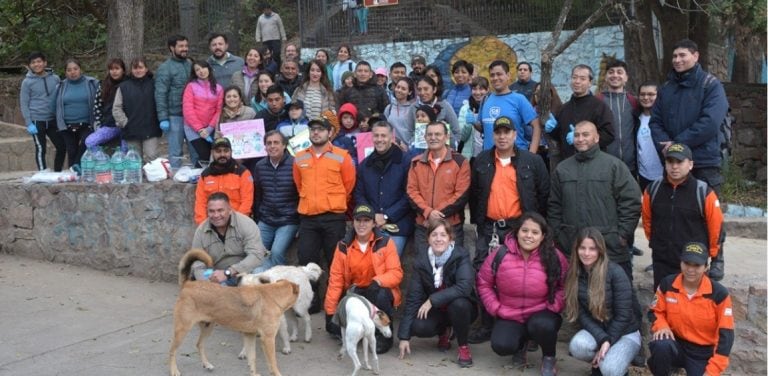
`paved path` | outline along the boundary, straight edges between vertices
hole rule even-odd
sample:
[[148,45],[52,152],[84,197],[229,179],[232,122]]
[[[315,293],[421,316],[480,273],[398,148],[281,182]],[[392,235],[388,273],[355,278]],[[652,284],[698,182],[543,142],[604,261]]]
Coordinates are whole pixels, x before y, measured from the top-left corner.
[[[167,356],[172,328],[172,309],[179,287],[170,283],[156,283],[132,277],[120,277],[89,269],[0,254],[0,280],[2,303],[0,307],[0,375],[167,375]],[[539,353],[530,353],[529,358],[535,367],[524,370],[505,369],[511,357],[499,357],[492,352],[488,344],[472,345],[475,367],[461,370],[455,363],[455,349],[443,354],[435,350],[436,339],[413,339],[412,344],[413,355],[404,361],[398,360],[395,349],[379,357],[383,375],[538,375]],[[294,343],[292,355],[278,354],[278,363],[283,375],[333,375],[348,374],[352,369],[351,361],[347,358],[340,362],[335,359],[339,344],[323,331],[324,318],[319,314],[313,316],[313,343]],[[217,366],[212,374],[201,367],[194,345],[198,331],[193,329],[182,345],[179,357],[179,367],[185,375],[247,375],[247,363],[236,358],[241,346],[239,334],[218,327],[207,343],[210,361]],[[725,282],[745,273],[766,278],[766,241],[732,238]],[[589,375],[588,366],[569,357],[564,343],[559,343],[558,360],[561,375]],[[649,278],[638,271],[651,261],[647,253],[636,261],[636,276]],[[257,350],[259,371],[266,375],[268,371],[261,352]],[[639,369],[631,369],[633,375],[642,374]],[[361,375],[371,375],[368,370]]]

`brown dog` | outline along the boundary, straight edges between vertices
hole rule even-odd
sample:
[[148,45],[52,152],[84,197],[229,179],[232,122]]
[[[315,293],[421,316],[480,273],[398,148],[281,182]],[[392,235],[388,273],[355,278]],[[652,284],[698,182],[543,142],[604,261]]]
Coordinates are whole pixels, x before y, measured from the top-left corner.
[[170,376],[180,376],[176,361],[176,351],[188,332],[197,323],[200,327],[200,335],[196,344],[204,368],[211,370],[215,367],[208,361],[202,342],[212,331],[214,323],[242,332],[251,376],[256,376],[255,347],[256,335],[260,337],[264,354],[273,375],[280,375],[276,362],[275,349],[275,339],[280,325],[280,321],[285,311],[291,308],[296,301],[299,293],[298,285],[285,280],[263,285],[235,287],[227,287],[207,281],[192,281],[188,280],[192,263],[198,259],[210,267],[213,263],[209,255],[202,249],[192,249],[183,256],[179,264],[179,279],[181,290],[174,308],[174,336],[170,350]]

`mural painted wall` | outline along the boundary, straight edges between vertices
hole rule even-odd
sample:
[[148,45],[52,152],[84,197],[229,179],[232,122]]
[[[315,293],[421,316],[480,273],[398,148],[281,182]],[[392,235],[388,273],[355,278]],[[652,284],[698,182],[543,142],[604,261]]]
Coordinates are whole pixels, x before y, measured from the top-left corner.
[[[540,51],[549,41],[551,37],[550,31],[537,33],[431,40],[361,45],[353,46],[356,61],[363,60],[370,62],[373,68],[388,67],[395,62],[400,61],[410,68],[411,56],[417,54],[425,56],[428,63],[433,62],[440,67],[447,88],[451,87],[450,67],[453,62],[459,59],[467,60],[479,68],[479,74],[487,77],[487,67],[490,62],[497,59],[506,60],[513,68],[518,62],[525,61],[533,64],[533,77],[537,82],[540,78]],[[589,64],[599,77],[601,61],[604,56],[612,56],[623,59],[623,31],[617,26],[593,28],[587,31],[562,54],[555,61],[552,80],[562,99],[567,100],[571,93],[569,86],[570,69],[577,64]],[[316,49],[302,49],[302,57],[305,61],[314,57]],[[564,31],[561,35],[562,41],[570,35],[572,31]],[[331,47],[331,55],[335,57],[335,48]],[[512,68],[513,79],[517,71]]]

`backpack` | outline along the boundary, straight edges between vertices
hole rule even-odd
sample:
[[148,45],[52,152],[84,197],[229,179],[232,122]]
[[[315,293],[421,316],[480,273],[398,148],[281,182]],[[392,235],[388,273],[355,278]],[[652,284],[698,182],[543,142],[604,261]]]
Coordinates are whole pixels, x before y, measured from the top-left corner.
[[[705,216],[704,210],[705,202],[707,194],[708,184],[701,180],[695,179],[697,184],[696,190],[697,194],[697,202],[700,215],[703,217]],[[648,190],[651,201],[653,203],[660,186],[664,179],[660,179],[655,181],[654,181],[648,186]]]
[[[720,125],[718,131],[718,139],[720,142],[720,147],[721,151],[726,151],[730,155],[732,150],[733,124],[735,121],[735,117],[731,113],[731,109],[729,105],[727,113]],[[703,86],[705,90],[717,80],[715,76],[708,72],[707,75],[704,79],[704,84]]]
[[506,254],[508,252],[508,248],[504,245],[501,245],[498,249],[494,257],[491,265],[492,275],[495,276],[499,266],[503,258]]

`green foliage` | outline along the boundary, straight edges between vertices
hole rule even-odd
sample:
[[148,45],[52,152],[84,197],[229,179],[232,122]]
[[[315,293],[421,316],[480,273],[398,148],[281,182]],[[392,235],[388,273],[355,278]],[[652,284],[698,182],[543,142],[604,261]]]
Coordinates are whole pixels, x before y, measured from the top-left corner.
[[764,33],[767,25],[767,13],[765,0],[721,0],[712,2],[709,7],[713,15],[721,17],[726,25],[732,26],[736,24],[747,27],[757,33]]
[[722,187],[723,202],[732,203],[762,208],[764,209],[768,208],[768,199],[766,196],[766,185],[753,181],[748,180],[744,178],[741,168],[733,160],[727,161],[727,168],[723,170],[725,182]]
[[51,64],[59,65],[68,57],[81,57],[100,52],[106,44],[107,32],[104,20],[104,7],[99,1],[25,0],[0,0],[0,61],[1,65],[25,64],[26,55],[34,50],[46,53]]

